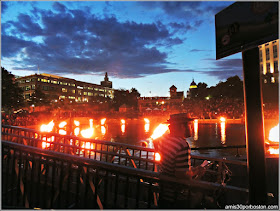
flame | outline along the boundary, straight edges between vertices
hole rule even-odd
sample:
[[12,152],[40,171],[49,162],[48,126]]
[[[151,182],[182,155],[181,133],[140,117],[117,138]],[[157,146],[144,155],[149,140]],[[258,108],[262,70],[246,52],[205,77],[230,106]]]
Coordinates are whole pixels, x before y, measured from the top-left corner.
[[279,123],[278,125],[272,128],[269,133],[269,137],[268,139],[272,142],[279,142]]
[[144,118],[145,123],[148,124],[150,123],[150,120],[146,118]]
[[59,128],[62,128],[66,126],[67,124],[67,122],[66,121],[62,121],[59,125]]
[[150,138],[153,140],[154,140],[160,137],[165,134],[165,132],[169,129],[168,126],[170,124],[160,124],[154,131]]
[[160,161],[161,160],[161,156],[157,151],[155,154],[155,161]]
[[104,119],[101,119],[101,125],[104,125],[106,121],[106,118],[102,118]]
[[40,128],[40,131],[43,132],[51,132],[53,130],[54,124],[53,120],[47,124],[42,124]]
[[80,122],[76,120],[74,120],[75,127],[76,125],[77,127],[80,126]]
[[226,118],[224,117],[220,117],[220,121],[222,122],[226,122]]
[[125,124],[121,125],[121,132],[124,133],[125,133]]
[[[272,128],[269,133],[269,137],[268,138],[270,142],[275,143],[279,143],[279,123],[278,125]],[[268,152],[271,154],[279,154],[279,145],[278,147],[276,146],[269,146]]]
[[125,124],[125,120],[123,119],[121,119],[121,124]]
[[85,138],[91,138],[92,137],[94,133],[93,124],[93,119],[91,119],[89,120],[90,124],[90,128],[83,130],[81,130],[81,135]]

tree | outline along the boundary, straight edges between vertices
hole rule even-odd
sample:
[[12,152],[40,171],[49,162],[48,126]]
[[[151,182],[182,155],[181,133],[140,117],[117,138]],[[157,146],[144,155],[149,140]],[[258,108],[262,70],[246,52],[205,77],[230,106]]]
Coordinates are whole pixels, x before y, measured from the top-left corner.
[[46,106],[50,104],[50,101],[46,95],[46,94],[41,91],[40,88],[36,87],[35,91],[34,91],[30,97],[29,101],[27,102],[31,105],[33,105],[37,107],[38,106]]
[[15,76],[9,72],[3,67],[1,67],[2,77],[2,106],[4,110],[9,111],[23,107],[24,105],[23,91],[18,85],[15,81]]

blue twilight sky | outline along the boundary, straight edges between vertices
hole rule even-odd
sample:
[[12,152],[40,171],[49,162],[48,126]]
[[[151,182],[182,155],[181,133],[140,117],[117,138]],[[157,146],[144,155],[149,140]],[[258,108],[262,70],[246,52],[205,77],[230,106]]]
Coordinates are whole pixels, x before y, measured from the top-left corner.
[[136,88],[142,96],[169,96],[169,88],[173,85],[186,93],[193,78],[196,82],[206,82],[209,87],[215,85],[220,81],[225,81],[228,77],[237,75],[242,79],[242,59],[240,53],[216,61],[215,40],[215,14],[233,3],[228,1],[183,1],[177,2],[171,1],[54,1],[1,1],[1,66],[16,75],[21,76],[37,73],[39,68],[39,72],[58,75],[92,83],[100,84],[104,77],[105,72],[108,72],[109,78],[113,83],[113,88],[117,89],[122,88],[127,89]]

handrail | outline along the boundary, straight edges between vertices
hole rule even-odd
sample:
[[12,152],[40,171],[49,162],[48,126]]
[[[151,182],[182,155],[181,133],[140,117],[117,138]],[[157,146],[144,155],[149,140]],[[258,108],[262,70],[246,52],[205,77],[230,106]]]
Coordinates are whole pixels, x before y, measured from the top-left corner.
[[204,188],[206,189],[215,187],[216,188],[221,188],[229,190],[239,191],[244,192],[248,192],[248,189],[236,187],[228,185],[225,186],[221,184],[198,180],[188,180],[173,178],[168,176],[162,175],[158,172],[149,171],[144,169],[134,168],[126,166],[120,165],[115,165],[111,163],[100,161],[95,160],[83,157],[79,157],[59,152],[51,151],[47,151],[43,149],[39,149],[35,147],[20,144],[12,142],[6,141],[2,141],[3,146],[9,146],[15,149],[26,152],[35,153],[42,156],[51,158],[54,157],[57,159],[68,161],[74,163],[82,163],[86,165],[98,167],[105,169],[112,169],[115,171],[140,177],[151,178],[157,180],[161,179],[167,182],[181,183],[187,186],[191,185],[191,186]]

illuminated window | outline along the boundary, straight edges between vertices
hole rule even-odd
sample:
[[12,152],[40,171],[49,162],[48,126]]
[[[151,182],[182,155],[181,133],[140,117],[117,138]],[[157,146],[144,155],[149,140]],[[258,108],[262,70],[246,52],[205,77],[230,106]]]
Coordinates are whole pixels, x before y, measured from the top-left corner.
[[61,96],[58,98],[62,99],[65,99],[65,96]]
[[87,92],[82,93],[85,95],[87,95]]
[[274,61],[274,72],[276,73],[280,72],[279,71],[278,61]]
[[262,54],[262,50],[260,48],[259,53],[259,57],[261,63],[263,60]]
[[92,87],[88,87],[89,90],[93,90],[93,88]]
[[81,86],[77,86],[78,89],[83,89],[83,87]]
[[46,79],[41,79],[42,82],[47,83],[50,81]]
[[67,89],[66,88],[62,88],[62,92],[67,92]]
[[51,83],[56,84],[58,84],[60,82],[53,80],[52,79]]
[[26,83],[30,82],[30,79],[26,79],[25,83],[26,81]]
[[275,83],[275,78],[273,77],[271,77],[271,83]]
[[66,82],[62,82],[62,85],[67,85],[67,83]]
[[75,94],[75,90],[71,90],[71,92]]
[[270,60],[269,48],[266,48],[266,60]]
[[267,79],[264,79],[264,83],[267,83]]
[[69,99],[75,99],[75,97],[73,96],[68,96]]
[[70,85],[75,87],[75,84],[72,84]]
[[93,96],[93,93],[92,92],[88,92],[88,96]]
[[273,48],[273,57],[276,58],[278,57],[277,46],[278,45],[274,45]]
[[38,82],[39,81],[42,79],[38,78]]

